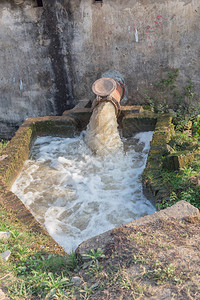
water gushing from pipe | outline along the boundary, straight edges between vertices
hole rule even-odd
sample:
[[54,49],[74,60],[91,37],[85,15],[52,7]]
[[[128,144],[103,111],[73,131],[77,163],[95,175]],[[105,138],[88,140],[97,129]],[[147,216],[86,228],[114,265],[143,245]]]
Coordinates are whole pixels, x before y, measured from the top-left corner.
[[85,139],[86,144],[90,147],[90,149],[98,155],[107,155],[114,152],[123,150],[123,145],[119,133],[118,128],[117,117],[120,111],[120,101],[124,94],[124,88],[120,82],[118,84],[114,79],[108,78],[102,78],[95,81],[92,88],[97,97],[93,103],[93,112],[86,132]]
[[112,103],[108,102],[103,102],[98,105],[94,110],[89,123],[85,136],[85,141],[88,146],[94,152],[98,155],[107,155],[114,152],[123,150],[123,144],[120,137],[118,129],[118,125],[115,110],[115,108]]

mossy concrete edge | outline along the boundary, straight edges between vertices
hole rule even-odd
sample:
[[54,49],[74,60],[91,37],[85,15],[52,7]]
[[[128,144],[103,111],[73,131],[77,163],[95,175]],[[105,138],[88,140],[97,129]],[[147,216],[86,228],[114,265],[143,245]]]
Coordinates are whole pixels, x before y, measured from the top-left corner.
[[157,121],[153,136],[149,153],[147,160],[146,166],[144,170],[142,175],[142,179],[144,194],[155,204],[163,199],[167,200],[169,197],[169,192],[167,188],[160,183],[159,177],[160,171],[163,167],[163,158],[162,154],[166,152],[167,148],[167,144],[173,135],[174,133],[174,127],[172,123],[172,115],[168,114],[157,115]]
[[79,131],[77,122],[74,118],[67,116],[62,116],[60,117],[40,117],[27,119],[18,130],[6,148],[2,151],[1,156],[5,158],[0,161],[0,204],[2,208],[11,213],[21,222],[27,226],[36,233],[44,235],[48,238],[48,245],[53,251],[64,252],[64,250],[55,241],[41,224],[37,221],[29,210],[15,194],[10,191],[10,187],[22,169],[24,163],[28,158],[31,147],[34,140],[37,136],[52,134],[54,135],[75,136]]

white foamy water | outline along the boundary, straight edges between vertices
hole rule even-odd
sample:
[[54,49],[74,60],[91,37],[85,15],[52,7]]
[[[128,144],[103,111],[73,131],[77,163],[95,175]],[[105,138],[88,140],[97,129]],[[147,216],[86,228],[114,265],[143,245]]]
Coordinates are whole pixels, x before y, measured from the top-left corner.
[[118,126],[115,109],[114,105],[110,102],[101,102],[98,106],[94,108],[91,118],[86,131],[84,140],[88,146],[93,151],[98,155],[102,156],[107,155],[111,152],[113,153],[119,150],[122,150],[123,146],[118,130]]
[[140,177],[145,166],[150,141],[152,138],[152,132],[136,134],[133,138],[124,141],[124,145],[125,153],[120,152],[112,156],[95,156],[83,141],[83,137],[70,138],[52,137],[38,137],[35,142],[31,154],[30,159],[26,161],[23,169],[20,175],[13,185],[11,190],[16,194],[31,211],[38,221],[44,225],[50,234],[68,253],[76,248],[82,241],[140,217],[155,212],[155,208],[145,197],[142,192],[142,186]]

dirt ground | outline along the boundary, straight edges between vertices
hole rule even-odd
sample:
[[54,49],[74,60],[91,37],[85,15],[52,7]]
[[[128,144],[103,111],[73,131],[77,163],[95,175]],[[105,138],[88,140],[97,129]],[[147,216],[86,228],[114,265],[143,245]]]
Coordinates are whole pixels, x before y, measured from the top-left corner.
[[[200,216],[199,215],[186,217],[182,219],[169,218],[165,219],[159,218],[143,225],[129,226],[123,226],[111,231],[107,240],[103,247],[105,257],[99,260],[98,264],[91,265],[87,272],[84,268],[80,274],[88,286],[94,286],[96,290],[89,299],[103,299],[107,300],[126,299],[155,299],[159,300],[164,299],[200,299]],[[84,253],[84,244],[80,251]]]

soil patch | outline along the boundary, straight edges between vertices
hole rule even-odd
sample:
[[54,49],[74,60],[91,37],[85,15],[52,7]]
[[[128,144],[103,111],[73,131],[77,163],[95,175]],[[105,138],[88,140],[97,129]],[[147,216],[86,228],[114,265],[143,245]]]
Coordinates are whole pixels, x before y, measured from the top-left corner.
[[[172,218],[155,218],[143,225],[134,225],[134,222],[115,229],[109,232],[109,240],[107,235],[106,241],[103,248],[105,257],[100,260],[97,266],[90,266],[87,271],[82,269],[81,274],[88,286],[97,285],[98,287],[91,299],[173,299],[200,299],[200,216],[198,212],[196,215],[186,216],[180,219]],[[84,247],[94,246],[92,239],[79,247],[79,252],[84,253]]]

